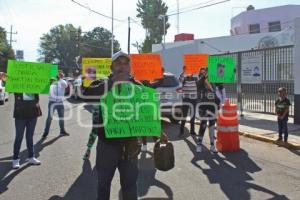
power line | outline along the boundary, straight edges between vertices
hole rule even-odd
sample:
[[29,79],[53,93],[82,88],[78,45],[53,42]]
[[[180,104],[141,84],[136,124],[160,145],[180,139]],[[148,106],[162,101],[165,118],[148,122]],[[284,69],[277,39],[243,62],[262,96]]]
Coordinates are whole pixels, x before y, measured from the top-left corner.
[[[210,3],[214,1],[217,1],[215,0],[208,0],[210,1],[200,2],[195,4],[191,4],[185,7],[181,8],[181,11],[192,8],[195,8],[197,6],[204,5]],[[168,12],[172,13],[177,12],[177,8],[176,9],[172,9]]]
[[92,9],[88,6],[86,6],[74,0],[72,0],[70,1],[80,6],[81,7],[86,9],[89,10],[89,11],[99,15],[108,19],[109,19],[113,20],[112,19],[116,21],[123,22],[128,21],[126,20],[121,20],[116,18],[112,18],[112,17],[101,13]]
[[204,8],[209,7],[220,4],[230,1],[231,0],[224,0],[222,1],[210,4],[203,6],[198,7],[191,9],[187,10],[174,13],[167,15],[165,16],[173,16],[179,14],[181,14],[194,11],[200,9]]

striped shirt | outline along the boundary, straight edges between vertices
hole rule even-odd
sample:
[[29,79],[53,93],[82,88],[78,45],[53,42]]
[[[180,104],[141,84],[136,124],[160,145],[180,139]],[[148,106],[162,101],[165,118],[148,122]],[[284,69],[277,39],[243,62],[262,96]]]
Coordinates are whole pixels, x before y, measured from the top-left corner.
[[197,99],[197,84],[198,78],[195,76],[189,76],[182,74],[181,74],[179,79],[182,83],[182,87],[183,97],[185,99]]

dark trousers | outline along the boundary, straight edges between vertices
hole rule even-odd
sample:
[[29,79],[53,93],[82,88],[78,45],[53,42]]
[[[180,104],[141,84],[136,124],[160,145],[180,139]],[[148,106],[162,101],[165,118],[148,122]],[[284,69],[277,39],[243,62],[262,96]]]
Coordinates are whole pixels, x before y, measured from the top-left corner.
[[98,200],[109,200],[110,198],[111,183],[115,173],[116,169],[118,168],[120,176],[121,189],[123,200],[137,200],[137,189],[138,167],[138,163],[137,158],[128,160],[123,158],[123,150],[121,145],[108,144],[100,140],[99,139],[97,147],[97,153],[96,166],[98,174]]
[[186,118],[190,112],[191,118],[190,120],[191,126],[190,132],[193,133],[195,132],[195,122],[196,112],[196,107],[197,101],[193,99],[183,99],[182,114],[183,119],[181,121],[181,131],[183,131],[186,122]]
[[16,135],[14,143],[13,158],[14,160],[19,159],[19,155],[22,142],[24,136],[25,128],[26,130],[26,142],[28,153],[28,157],[30,158],[34,157],[34,150],[33,139],[34,131],[36,126],[37,120],[37,118],[34,118],[30,119],[15,119],[15,123]]
[[57,112],[59,117],[60,133],[65,132],[64,123],[64,106],[62,102],[59,103],[55,102],[49,102],[48,105],[48,116],[46,122],[45,130],[44,131],[45,135],[48,135],[50,128],[53,116],[55,110],[57,110]]
[[284,117],[283,119],[278,119],[278,128],[279,138],[282,138],[283,133],[284,135],[284,140],[287,140],[288,138],[288,117]]

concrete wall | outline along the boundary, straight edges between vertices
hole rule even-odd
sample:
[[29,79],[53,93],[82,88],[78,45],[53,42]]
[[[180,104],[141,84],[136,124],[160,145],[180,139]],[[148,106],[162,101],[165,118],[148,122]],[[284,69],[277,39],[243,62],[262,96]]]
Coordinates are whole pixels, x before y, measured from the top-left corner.
[[294,123],[296,124],[300,124],[300,17],[295,20],[295,39],[294,54],[293,59],[294,57],[294,92],[295,96],[294,117]]

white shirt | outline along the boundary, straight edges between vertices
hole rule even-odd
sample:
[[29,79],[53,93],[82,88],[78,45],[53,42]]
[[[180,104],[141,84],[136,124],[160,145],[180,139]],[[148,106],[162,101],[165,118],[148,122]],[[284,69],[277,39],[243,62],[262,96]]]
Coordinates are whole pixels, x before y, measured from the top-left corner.
[[65,92],[65,90],[68,86],[67,82],[65,80],[61,79],[58,81],[53,83],[50,87],[49,101],[52,102],[62,102],[64,98]]

